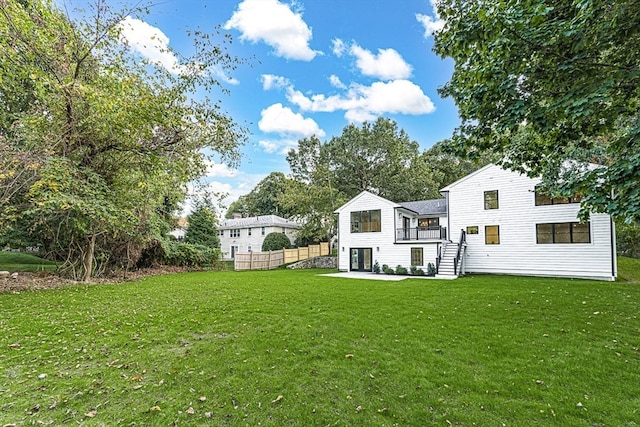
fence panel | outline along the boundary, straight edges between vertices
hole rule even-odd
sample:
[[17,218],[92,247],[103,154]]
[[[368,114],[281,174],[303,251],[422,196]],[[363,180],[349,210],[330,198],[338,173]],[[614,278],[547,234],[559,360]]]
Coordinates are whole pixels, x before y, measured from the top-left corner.
[[323,242],[318,245],[312,245],[305,247],[294,249],[284,249],[279,251],[261,252],[236,252],[234,260],[234,269],[238,271],[243,270],[260,270],[273,269],[282,265],[318,256],[325,256],[329,255],[329,243]]

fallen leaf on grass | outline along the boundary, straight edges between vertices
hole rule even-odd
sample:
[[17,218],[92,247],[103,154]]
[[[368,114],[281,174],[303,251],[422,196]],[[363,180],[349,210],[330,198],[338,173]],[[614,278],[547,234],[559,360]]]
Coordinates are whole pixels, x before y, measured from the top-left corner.
[[283,396],[281,395],[277,395],[279,396],[270,403],[278,403],[282,401],[283,400]]
[[132,381],[142,381],[143,377],[140,375],[134,375],[136,376],[132,377]]
[[385,407],[381,409],[378,409],[377,412],[379,413],[385,413],[389,410],[387,409],[389,408]]
[[350,359],[351,359],[355,356],[352,354],[347,354],[346,353],[345,358]]
[[161,411],[161,408],[160,407],[156,405],[157,406],[152,406],[150,409],[151,412],[157,411]]
[[87,417],[92,418],[96,416],[97,415],[97,411],[94,410],[84,414],[86,418]]
[[191,414],[195,414],[195,411],[193,407],[189,407],[186,411],[186,413]]
[[357,413],[358,412],[360,412],[365,409],[361,406],[359,404],[356,408]]
[[12,343],[14,344],[9,344],[8,347],[14,349],[20,348],[22,346],[18,343]]
[[199,400],[202,402],[206,401],[206,397],[205,396],[201,396],[200,398],[199,396]]

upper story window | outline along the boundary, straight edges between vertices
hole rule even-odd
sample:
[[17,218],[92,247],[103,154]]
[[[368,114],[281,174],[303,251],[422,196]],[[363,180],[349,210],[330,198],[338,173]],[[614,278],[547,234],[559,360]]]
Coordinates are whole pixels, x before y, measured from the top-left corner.
[[498,190],[493,190],[489,191],[485,191],[484,194],[484,209],[487,210],[494,209],[498,209],[499,207],[498,194]]
[[435,227],[434,228],[439,226],[439,218],[437,217],[435,218],[419,218],[418,221],[418,227],[426,228],[433,227]]
[[553,205],[575,203],[580,203],[582,199],[582,195],[573,195],[569,197],[552,197],[544,193],[543,189],[535,188],[535,206]]
[[252,234],[252,229],[250,228],[248,228],[248,236],[251,236]]
[[361,211],[351,212],[351,233],[370,232],[381,232],[381,210],[369,210],[367,211]]
[[554,223],[536,224],[536,240],[538,244],[577,243],[590,243],[590,223],[566,222],[568,223]]
[[262,227],[261,230],[261,235],[264,236],[265,234],[265,227]]
[[220,229],[222,230],[219,230],[219,234],[220,236],[224,236],[224,230]]
[[230,237],[240,237],[240,229],[231,229],[230,232]]

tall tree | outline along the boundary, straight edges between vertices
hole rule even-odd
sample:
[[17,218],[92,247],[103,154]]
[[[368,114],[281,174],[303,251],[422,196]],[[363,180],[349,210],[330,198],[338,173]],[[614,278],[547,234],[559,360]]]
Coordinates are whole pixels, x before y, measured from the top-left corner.
[[188,224],[185,236],[185,243],[197,244],[216,249],[220,249],[220,242],[218,232],[217,223],[216,206],[211,199],[204,198],[197,202],[192,212],[187,216]]
[[194,57],[181,59],[173,70],[141,61],[121,43],[122,22],[130,15],[140,14],[144,10],[113,11],[101,0],[96,0],[94,17],[73,21],[48,0],[24,2],[8,0],[0,2],[0,98],[5,105],[0,114],[0,219],[11,227],[23,227],[34,245],[42,247],[51,256],[65,261],[64,271],[85,281],[109,265],[130,265],[146,244],[155,236],[166,232],[172,212],[185,197],[187,183],[201,175],[205,169],[204,148],[217,153],[230,164],[238,159],[237,146],[244,140],[244,131],[222,112],[220,105],[205,97],[197,100],[189,95],[200,89],[214,91],[221,86],[212,69],[232,69],[238,61],[226,53],[224,41],[216,45],[212,36],[194,33]]
[[263,215],[278,215],[286,218],[290,216],[291,212],[283,206],[279,200],[281,196],[291,184],[291,180],[285,176],[283,172],[272,172],[262,180],[246,195],[242,196],[236,201],[230,204],[226,214],[226,218],[231,218],[234,213],[240,213],[245,217]]
[[[455,60],[453,77],[440,91],[442,95],[452,97],[458,106],[462,122],[452,141],[452,148],[460,155],[476,155],[482,152],[492,152],[508,167],[536,176],[542,176],[551,193],[563,194],[582,193],[582,216],[588,215],[588,211],[606,212],[629,221],[640,221],[640,192],[636,183],[640,181],[640,117],[638,108],[640,101],[640,4],[635,0],[602,1],[598,0],[505,0],[490,1],[438,0],[438,11],[445,24],[435,37],[435,52]],[[586,161],[607,167],[584,168]]]

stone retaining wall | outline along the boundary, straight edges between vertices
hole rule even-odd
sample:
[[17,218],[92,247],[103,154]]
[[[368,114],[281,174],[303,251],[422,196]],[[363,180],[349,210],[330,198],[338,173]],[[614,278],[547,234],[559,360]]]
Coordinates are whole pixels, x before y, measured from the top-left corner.
[[332,269],[336,269],[338,265],[337,257],[320,256],[311,258],[293,264],[286,267],[289,269],[304,269],[315,268]]

